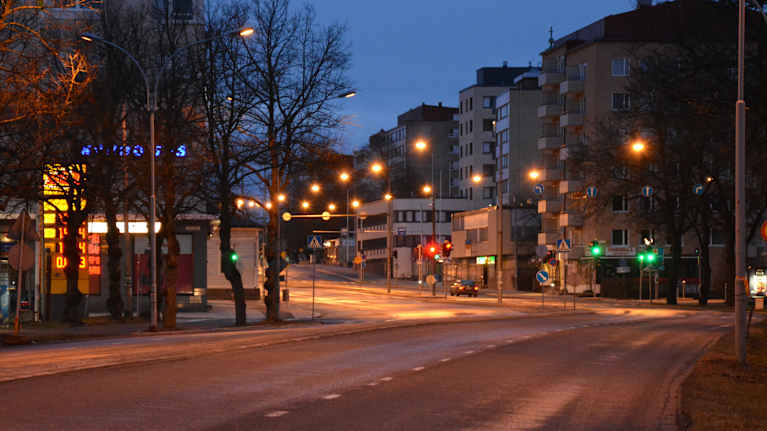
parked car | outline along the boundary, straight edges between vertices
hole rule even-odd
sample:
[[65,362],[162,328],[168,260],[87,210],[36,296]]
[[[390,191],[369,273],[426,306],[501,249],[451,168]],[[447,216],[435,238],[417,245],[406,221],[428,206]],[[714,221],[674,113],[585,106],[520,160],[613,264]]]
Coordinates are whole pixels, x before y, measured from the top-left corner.
[[468,296],[472,296],[477,297],[478,293],[479,287],[475,281],[469,280],[459,280],[452,283],[450,288],[450,292],[451,296],[460,296],[461,294],[465,294]]

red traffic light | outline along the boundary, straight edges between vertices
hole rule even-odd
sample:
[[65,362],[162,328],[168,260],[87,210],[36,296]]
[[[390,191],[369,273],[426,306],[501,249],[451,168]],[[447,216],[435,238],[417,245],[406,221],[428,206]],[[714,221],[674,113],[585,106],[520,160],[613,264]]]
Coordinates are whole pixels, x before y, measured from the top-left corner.
[[451,252],[452,252],[453,245],[449,240],[445,240],[443,243],[442,248],[442,252],[445,257],[449,257]]
[[439,250],[439,246],[434,243],[430,243],[426,245],[425,250],[426,255],[430,257],[433,257],[438,254]]

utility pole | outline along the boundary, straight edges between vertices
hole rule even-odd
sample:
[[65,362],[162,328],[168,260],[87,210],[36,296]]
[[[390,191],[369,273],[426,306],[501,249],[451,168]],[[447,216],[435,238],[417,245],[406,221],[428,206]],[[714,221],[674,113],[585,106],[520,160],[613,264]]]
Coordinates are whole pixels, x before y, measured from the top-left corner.
[[[500,305],[503,300],[503,202],[502,187],[503,181],[501,168],[502,166],[501,159],[503,156],[503,149],[501,144],[498,149],[498,155],[496,158],[496,171],[497,205],[496,215],[497,233],[497,248],[496,271],[497,293],[497,301]],[[494,128],[495,130],[495,121],[494,123]]]
[[745,202],[745,148],[746,142],[745,137],[746,117],[744,95],[744,55],[745,33],[745,0],[739,0],[738,51],[738,99],[736,103],[736,125],[735,171],[736,175],[735,186],[735,287],[734,299],[735,303],[735,353],[738,363],[742,366],[746,366],[746,303],[745,280]]

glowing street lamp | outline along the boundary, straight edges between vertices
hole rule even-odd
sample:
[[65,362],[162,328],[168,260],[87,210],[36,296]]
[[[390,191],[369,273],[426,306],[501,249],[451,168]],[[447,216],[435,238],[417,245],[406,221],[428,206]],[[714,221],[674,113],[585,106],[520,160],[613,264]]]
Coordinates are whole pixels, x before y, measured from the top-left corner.
[[419,151],[424,151],[426,150],[428,146],[426,142],[423,140],[418,140],[415,144],[415,148]]
[[351,202],[353,208],[358,208],[360,205],[360,201],[358,200],[354,200],[353,202],[352,200],[352,204]]
[[265,205],[266,209],[271,209],[272,207],[273,206],[271,202],[267,202]]
[[313,183],[311,187],[311,191],[316,194],[317,193],[319,193],[321,189],[320,185],[316,183]]
[[240,209],[244,206],[245,202],[244,199],[240,198],[238,198],[235,203],[237,208]]
[[343,182],[345,183],[349,181],[350,179],[350,175],[346,172],[341,172],[339,176],[339,179]]
[[334,203],[330,203],[328,206],[328,210],[331,211],[335,211],[336,209],[336,205]]
[[388,201],[389,201],[393,199],[393,195],[389,193],[387,193],[384,195],[384,199]]
[[304,201],[301,203],[301,207],[305,210],[310,208],[310,203],[308,201]]
[[381,163],[375,162],[377,163],[373,163],[370,168],[372,173],[374,174],[378,174],[382,172],[383,170],[383,166]]
[[422,189],[423,193],[427,195],[429,195],[432,191],[432,187],[429,185],[424,185]]
[[286,196],[283,194],[278,194],[277,198],[278,202],[284,202],[286,200]]
[[540,176],[541,175],[540,171],[534,169],[534,170],[529,171],[528,176],[531,180],[537,180]]
[[477,184],[481,182],[483,177],[477,174],[472,177],[472,181]]
[[631,144],[631,148],[633,152],[637,153],[641,153],[645,151],[646,147],[646,145],[644,141],[640,139],[637,139]]

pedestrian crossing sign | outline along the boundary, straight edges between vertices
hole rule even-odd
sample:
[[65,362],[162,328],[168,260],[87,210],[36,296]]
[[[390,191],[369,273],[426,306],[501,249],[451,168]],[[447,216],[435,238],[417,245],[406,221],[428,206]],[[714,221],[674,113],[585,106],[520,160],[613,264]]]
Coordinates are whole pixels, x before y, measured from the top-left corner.
[[307,238],[307,248],[314,249],[318,249],[322,248],[322,240],[320,236],[318,235],[309,235]]

